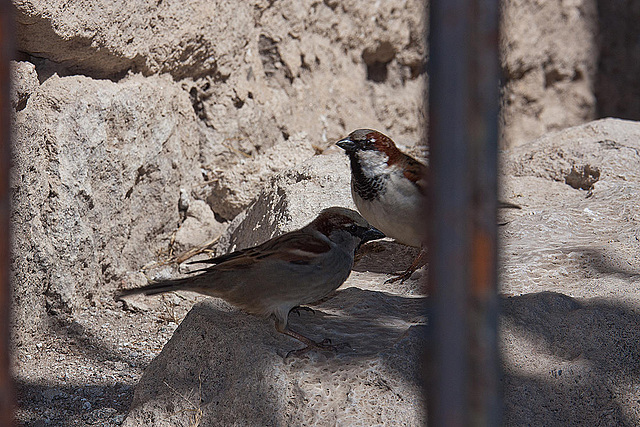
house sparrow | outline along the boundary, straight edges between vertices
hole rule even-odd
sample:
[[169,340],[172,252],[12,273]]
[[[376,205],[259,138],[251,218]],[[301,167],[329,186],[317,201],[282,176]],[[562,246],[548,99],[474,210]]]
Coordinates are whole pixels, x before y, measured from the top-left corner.
[[312,303],[323,298],[335,290],[348,278],[354,262],[355,251],[365,242],[384,237],[383,233],[371,226],[355,211],[339,207],[332,207],[324,210],[307,226],[271,239],[257,246],[237,251],[211,259],[193,262],[213,265],[194,271],[198,274],[178,279],[156,281],[142,287],[122,291],[118,297],[141,293],[151,295],[180,290],[191,291],[220,298],[254,315],[265,316],[274,315],[276,330],[303,342],[307,347],[289,353],[299,355],[313,348],[335,350],[328,340],[316,342],[288,328],[287,324],[289,312],[300,305]]
[[421,252],[408,269],[398,276],[386,281],[406,280],[418,268],[426,264],[426,251],[423,246],[424,217],[422,212],[427,185],[426,181],[427,167],[422,163],[400,151],[391,139],[377,131],[369,129],[358,129],[335,144],[344,149],[349,158],[351,167],[351,191],[354,202],[364,218],[388,236],[403,244],[421,248]]
[[[420,253],[405,272],[386,281],[391,282],[408,279],[416,269],[426,264],[426,250],[423,244],[423,231],[426,227],[423,212],[427,188],[427,166],[399,150],[391,139],[378,131],[367,129],[358,129],[335,144],[344,149],[350,160],[351,172],[351,191],[354,202],[361,214],[369,223],[400,243],[421,248]],[[499,202],[500,207],[521,208],[514,204]]]

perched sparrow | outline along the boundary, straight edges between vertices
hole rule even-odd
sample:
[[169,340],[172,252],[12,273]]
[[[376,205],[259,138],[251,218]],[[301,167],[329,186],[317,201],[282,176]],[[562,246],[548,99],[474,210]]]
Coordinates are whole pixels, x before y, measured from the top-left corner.
[[[350,160],[351,170],[351,191],[354,202],[365,219],[388,236],[403,244],[421,248],[421,252],[405,272],[386,281],[406,280],[418,268],[426,264],[426,250],[423,245],[424,216],[422,210],[425,206],[427,166],[399,150],[391,139],[377,131],[368,129],[358,129],[335,144],[344,149]],[[499,207],[521,208],[514,204],[499,202]]]
[[409,268],[402,274],[387,281],[406,280],[418,268],[426,263],[426,252],[423,247],[423,239],[424,217],[422,213],[424,199],[426,195],[426,181],[427,167],[422,163],[400,151],[391,139],[377,131],[368,129],[358,129],[345,138],[337,142],[338,146],[344,149],[350,160],[351,170],[351,191],[354,202],[364,218],[388,236],[403,244],[422,248],[420,253]]
[[324,210],[307,226],[272,239],[257,246],[196,263],[215,264],[193,272],[198,274],[179,279],[158,281],[142,287],[123,291],[118,297],[140,293],[150,295],[179,290],[191,291],[220,298],[252,314],[263,316],[274,315],[276,330],[303,342],[307,346],[292,353],[301,354],[312,348],[335,349],[328,340],[316,342],[288,328],[287,324],[289,312],[296,307],[320,300],[339,287],[348,277],[353,266],[355,252],[364,242],[384,237],[383,233],[369,225],[357,212],[345,208],[333,207]]

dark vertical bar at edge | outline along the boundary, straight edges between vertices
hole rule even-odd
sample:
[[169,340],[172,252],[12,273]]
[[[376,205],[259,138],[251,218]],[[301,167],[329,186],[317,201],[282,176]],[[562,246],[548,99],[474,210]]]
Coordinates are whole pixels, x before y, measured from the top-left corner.
[[429,292],[432,305],[430,323],[432,330],[429,339],[429,360],[428,417],[430,426],[464,426],[467,409],[467,400],[465,396],[467,372],[466,356],[467,352],[465,286],[468,272],[464,266],[468,257],[468,224],[467,215],[470,197],[468,185],[467,154],[465,143],[465,113],[467,96],[467,77],[466,49],[468,25],[465,10],[466,0],[436,0],[430,2],[429,77],[429,144],[430,160],[429,193],[430,222],[428,230],[429,274]]
[[429,137],[430,151],[428,248],[429,258],[430,329],[426,359],[427,379],[427,406],[429,426],[500,425],[499,384],[499,363],[497,347],[497,285],[496,192],[499,91],[498,34],[498,0],[432,0],[430,4],[429,45]]
[[10,101],[9,96],[10,74],[10,61],[13,57],[12,20],[12,12],[10,0],[0,0],[0,317],[0,426],[13,426],[13,410],[14,404],[13,383],[10,368],[10,285],[9,281],[10,255],[10,229],[9,225],[10,211],[9,173],[11,144],[10,143]]

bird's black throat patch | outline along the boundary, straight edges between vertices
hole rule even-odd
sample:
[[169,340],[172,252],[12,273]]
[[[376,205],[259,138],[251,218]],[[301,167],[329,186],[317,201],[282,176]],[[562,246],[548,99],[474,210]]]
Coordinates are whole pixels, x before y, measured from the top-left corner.
[[355,154],[349,154],[352,174],[352,183],[354,191],[364,200],[372,200],[379,196],[378,195],[384,191],[385,185],[385,178],[380,176],[370,177],[365,174],[360,163]]

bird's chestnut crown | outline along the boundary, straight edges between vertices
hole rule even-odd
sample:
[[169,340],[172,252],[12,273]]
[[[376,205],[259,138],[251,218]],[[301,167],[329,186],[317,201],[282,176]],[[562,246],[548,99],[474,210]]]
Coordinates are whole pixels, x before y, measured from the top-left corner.
[[347,137],[337,142],[337,145],[348,152],[354,152],[360,150],[368,150],[386,152],[395,149],[395,145],[391,139],[385,135],[375,130],[369,129],[359,129],[354,131]]

